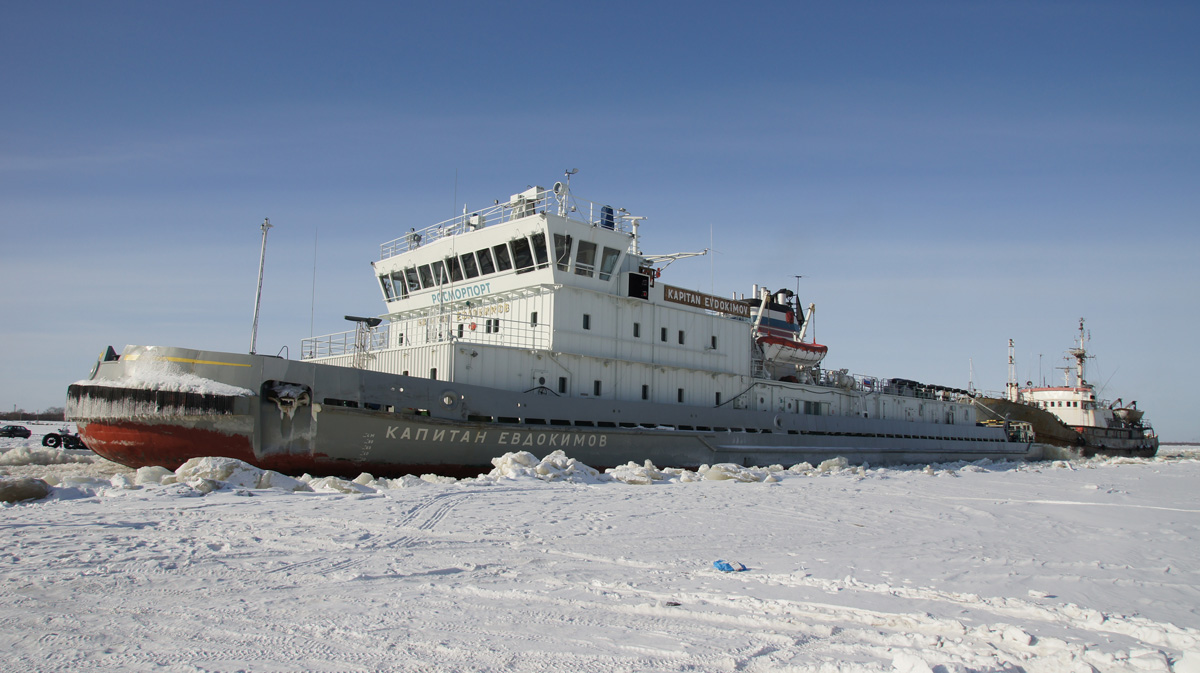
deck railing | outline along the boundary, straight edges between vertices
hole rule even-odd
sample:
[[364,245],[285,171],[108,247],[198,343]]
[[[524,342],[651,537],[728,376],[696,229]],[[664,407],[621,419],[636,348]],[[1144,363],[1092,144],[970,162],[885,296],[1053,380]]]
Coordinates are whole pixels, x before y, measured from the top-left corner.
[[[477,316],[466,313],[448,313],[400,323],[386,323],[370,331],[365,352],[372,353],[397,348],[456,342],[458,343],[492,345],[525,349],[547,349],[550,345],[550,326],[546,324],[531,325],[526,321]],[[343,332],[304,339],[301,345],[301,360],[307,360],[356,354],[356,329]]]
[[535,193],[530,189],[510,202],[496,204],[478,211],[463,214],[420,230],[412,229],[405,235],[380,245],[380,260],[387,259],[441,239],[476,230],[490,225],[509,221],[537,213],[550,212],[574,221],[630,233],[633,225],[625,210],[576,197],[567,192],[556,194],[551,190],[541,189]]

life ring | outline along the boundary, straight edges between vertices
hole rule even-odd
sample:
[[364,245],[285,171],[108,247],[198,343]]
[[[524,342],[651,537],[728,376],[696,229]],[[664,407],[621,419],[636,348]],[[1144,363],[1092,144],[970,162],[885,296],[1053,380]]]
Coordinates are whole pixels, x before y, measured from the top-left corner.
[[469,328],[471,331],[475,331],[477,327],[476,323],[472,322],[471,324],[470,322]]

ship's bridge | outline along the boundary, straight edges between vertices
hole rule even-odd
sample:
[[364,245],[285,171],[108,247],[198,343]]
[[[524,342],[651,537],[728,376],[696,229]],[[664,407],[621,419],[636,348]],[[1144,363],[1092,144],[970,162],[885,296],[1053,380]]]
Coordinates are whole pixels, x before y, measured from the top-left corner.
[[[396,316],[427,310],[430,306],[502,294],[525,288],[568,285],[611,294],[625,290],[626,296],[645,295],[650,275],[636,273],[644,262],[637,248],[637,225],[642,218],[629,215],[626,210],[573,197],[561,184],[550,190],[535,186],[487,209],[465,214],[381,244],[380,260],[373,264],[389,314]],[[622,271],[634,271],[632,281]]]

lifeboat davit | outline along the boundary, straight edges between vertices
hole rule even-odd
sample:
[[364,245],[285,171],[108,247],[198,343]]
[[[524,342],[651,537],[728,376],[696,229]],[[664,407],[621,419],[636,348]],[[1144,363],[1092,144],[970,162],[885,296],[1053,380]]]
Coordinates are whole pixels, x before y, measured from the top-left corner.
[[[804,366],[813,366],[819,364],[827,353],[827,346],[802,340],[801,329],[796,310],[788,304],[767,301],[762,315],[755,318],[755,340],[759,345],[766,360],[777,363]],[[764,305],[761,300],[750,302],[754,309]]]

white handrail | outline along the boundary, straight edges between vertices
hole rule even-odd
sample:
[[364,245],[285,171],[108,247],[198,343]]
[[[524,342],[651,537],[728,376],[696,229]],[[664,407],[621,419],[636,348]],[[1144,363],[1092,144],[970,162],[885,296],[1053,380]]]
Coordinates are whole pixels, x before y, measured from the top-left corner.
[[[506,222],[536,213],[548,212],[562,216],[570,220],[597,226],[611,225],[614,230],[632,234],[632,222],[626,218],[625,210],[574,197],[568,193],[560,196],[544,189],[539,191],[536,199],[520,199],[491,206],[482,210],[463,214],[419,230],[413,229],[402,236],[380,245],[380,260],[389,258],[441,239],[475,230],[492,224]],[[611,208],[612,221],[601,222],[603,208]]]

